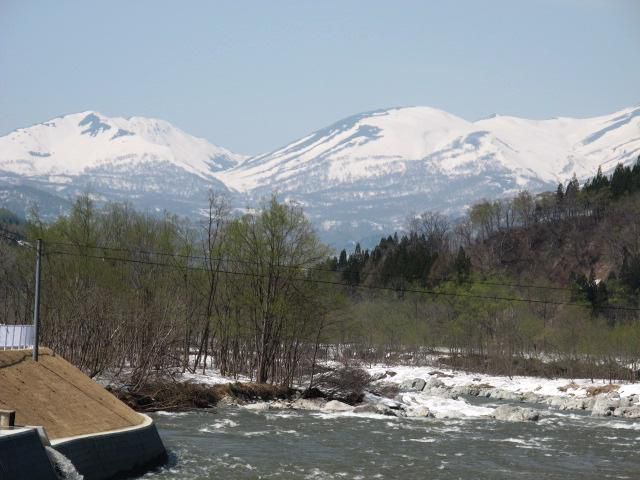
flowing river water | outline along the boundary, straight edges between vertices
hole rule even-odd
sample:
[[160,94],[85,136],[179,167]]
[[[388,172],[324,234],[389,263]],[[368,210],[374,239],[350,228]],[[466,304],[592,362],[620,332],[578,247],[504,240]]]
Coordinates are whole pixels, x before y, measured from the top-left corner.
[[170,453],[171,463],[158,471],[147,474],[142,478],[158,480],[181,479],[203,480],[208,479],[500,479],[640,479],[640,422],[627,420],[591,417],[587,414],[544,410],[542,419],[537,423],[519,423],[501,422],[488,418],[454,419],[420,419],[286,410],[252,411],[238,407],[225,407],[216,410],[154,415],[160,433]]

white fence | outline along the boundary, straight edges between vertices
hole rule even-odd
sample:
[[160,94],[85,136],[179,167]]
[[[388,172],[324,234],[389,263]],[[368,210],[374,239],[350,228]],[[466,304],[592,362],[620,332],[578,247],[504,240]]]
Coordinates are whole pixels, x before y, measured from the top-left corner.
[[31,348],[34,346],[35,338],[35,333],[33,325],[0,325],[0,350],[15,349],[22,349]]

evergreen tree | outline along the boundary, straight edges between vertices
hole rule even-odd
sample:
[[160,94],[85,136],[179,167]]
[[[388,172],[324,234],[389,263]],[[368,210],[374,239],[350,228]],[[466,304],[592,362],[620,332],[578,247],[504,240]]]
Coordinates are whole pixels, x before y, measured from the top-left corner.
[[613,198],[619,198],[631,192],[633,182],[631,169],[628,167],[624,167],[620,162],[616,167],[610,181],[610,187]]
[[625,249],[623,261],[620,272],[620,279],[622,283],[633,291],[636,291],[640,289],[640,255],[631,255]]
[[601,166],[599,166],[597,171],[596,176],[589,180],[585,185],[585,190],[593,192],[598,192],[605,189],[609,189],[609,180],[607,176],[603,175]]
[[567,199],[575,199],[580,191],[580,186],[575,173],[574,173],[572,177],[567,186],[564,196]]
[[460,246],[456,257],[454,263],[454,269],[456,273],[459,282],[467,279],[471,272],[471,259],[466,254],[464,247]]
[[640,191],[640,156],[639,154],[636,164],[633,166],[632,171],[632,190],[635,192]]
[[340,253],[337,265],[339,270],[344,270],[347,266],[348,261],[347,254],[346,250],[344,248]]
[[559,183],[557,188],[556,191],[556,204],[559,205],[563,202],[564,198],[564,188],[562,184],[563,183]]

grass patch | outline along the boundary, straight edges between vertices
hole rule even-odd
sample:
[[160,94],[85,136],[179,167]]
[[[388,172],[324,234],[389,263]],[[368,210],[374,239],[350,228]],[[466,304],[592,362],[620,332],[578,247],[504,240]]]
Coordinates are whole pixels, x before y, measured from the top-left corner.
[[620,386],[616,384],[606,384],[608,385],[596,386],[592,386],[587,388],[587,396],[594,396],[605,393],[610,393],[619,390]]
[[580,388],[580,386],[574,382],[572,382],[563,386],[557,387],[558,390],[562,392],[566,392],[569,390],[576,390]]

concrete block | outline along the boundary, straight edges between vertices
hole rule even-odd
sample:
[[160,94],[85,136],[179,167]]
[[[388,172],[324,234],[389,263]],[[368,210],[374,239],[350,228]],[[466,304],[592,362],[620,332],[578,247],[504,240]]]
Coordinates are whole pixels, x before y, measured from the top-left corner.
[[66,456],[74,465],[79,473],[83,475],[85,480],[104,480],[114,477],[129,475],[133,472],[144,473],[148,469],[166,462],[167,454],[154,424],[150,421],[147,425],[122,431],[92,435],[52,442],[55,449]]
[[0,435],[0,479],[5,480],[59,480],[53,468],[37,433],[36,429],[21,429],[4,435]]
[[4,410],[0,409],[0,427],[7,428],[15,426],[15,417],[16,413],[15,410]]

